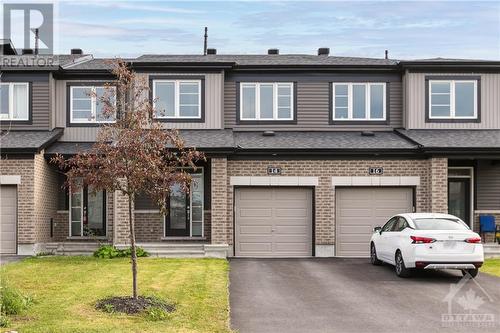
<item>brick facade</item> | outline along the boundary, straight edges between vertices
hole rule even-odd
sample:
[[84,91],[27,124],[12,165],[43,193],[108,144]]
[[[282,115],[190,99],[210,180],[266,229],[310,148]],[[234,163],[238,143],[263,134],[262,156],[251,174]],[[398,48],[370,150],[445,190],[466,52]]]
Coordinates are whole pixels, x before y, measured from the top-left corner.
[[[440,212],[447,211],[447,159],[391,160],[253,160],[237,160],[213,159],[212,164],[212,243],[219,244],[233,244],[233,200],[234,190],[230,183],[230,176],[267,176],[267,167],[271,165],[282,168],[282,176],[302,176],[316,177],[320,180],[315,190],[315,241],[317,245],[330,245],[335,243],[335,193],[332,188],[331,177],[336,176],[368,176],[368,167],[375,166],[384,168],[384,176],[420,176],[420,185],[416,187],[416,212]],[[221,193],[222,181],[225,181],[226,193]],[[225,200],[225,212],[223,207],[222,200]]]
[[34,162],[34,210],[35,232],[35,238],[37,243],[51,241],[50,232],[50,219],[55,217],[57,209],[57,197],[60,190],[58,185],[57,172],[54,167],[50,165],[44,158],[42,153],[35,155]]

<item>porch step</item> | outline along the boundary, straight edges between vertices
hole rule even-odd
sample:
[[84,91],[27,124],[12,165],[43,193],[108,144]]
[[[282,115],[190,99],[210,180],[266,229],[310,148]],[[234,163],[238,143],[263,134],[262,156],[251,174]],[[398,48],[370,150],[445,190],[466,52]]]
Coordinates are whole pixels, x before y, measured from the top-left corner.
[[500,245],[497,243],[485,243],[487,244],[483,244],[484,254],[485,258],[491,258],[500,257]]
[[138,243],[137,245],[141,247],[149,253],[151,257],[178,258],[188,258],[205,257],[205,253],[204,244],[172,244],[150,243]]
[[45,246],[47,252],[51,252],[56,255],[68,255],[72,256],[83,255],[92,255],[99,246],[100,245],[96,243],[76,242],[64,242],[60,243],[47,243]]

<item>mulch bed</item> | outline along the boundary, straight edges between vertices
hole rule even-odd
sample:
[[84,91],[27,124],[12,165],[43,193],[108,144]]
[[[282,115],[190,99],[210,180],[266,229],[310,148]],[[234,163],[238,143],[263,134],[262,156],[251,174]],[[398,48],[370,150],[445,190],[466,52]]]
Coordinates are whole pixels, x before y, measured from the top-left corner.
[[160,299],[154,297],[138,296],[137,300],[129,296],[124,296],[120,297],[116,296],[117,297],[111,297],[101,300],[96,304],[96,308],[103,311],[108,312],[111,307],[114,311],[129,314],[136,314],[141,312],[150,307],[162,308],[166,312],[172,312],[176,309],[174,305]]

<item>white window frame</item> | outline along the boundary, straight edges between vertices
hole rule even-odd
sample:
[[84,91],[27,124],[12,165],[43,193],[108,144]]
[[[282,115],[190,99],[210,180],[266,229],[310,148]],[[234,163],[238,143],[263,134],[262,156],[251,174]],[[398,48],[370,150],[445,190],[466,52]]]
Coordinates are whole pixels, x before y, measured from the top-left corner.
[[[478,119],[478,98],[477,93],[478,80],[465,79],[463,80],[443,80],[436,79],[427,81],[429,85],[428,94],[428,105],[429,119]],[[474,116],[457,116],[455,108],[455,83],[474,83]],[[450,83],[450,105],[450,116],[432,116],[432,106],[448,106],[448,104],[432,104],[432,83]],[[447,95],[449,94],[443,93],[434,93],[434,95]]]
[[[156,85],[158,83],[174,83],[174,116],[166,116],[168,115],[159,116],[155,115],[154,117],[158,119],[202,119],[202,84],[201,80],[190,80],[182,79],[184,80],[166,79],[154,79],[153,82],[153,102],[155,106],[158,101],[156,91],[157,90]],[[196,83],[198,86],[198,116],[180,116],[180,85],[185,83]],[[194,104],[182,104],[187,105],[194,106]]]
[[[70,123],[75,124],[91,124],[116,123],[116,113],[115,115],[115,119],[111,120],[97,120],[97,105],[96,88],[103,88],[110,89],[114,90],[115,94],[115,107],[116,105],[116,87],[112,86],[107,87],[100,85],[75,85],[70,87]],[[89,97],[91,98],[91,115],[90,119],[74,118],[73,113],[73,93],[74,89],[88,89],[92,91],[92,93]]]
[[[386,82],[334,82],[332,85],[332,120],[341,122],[342,121],[387,121],[387,109]],[[336,110],[335,100],[336,94],[336,86],[340,85],[348,85],[348,118],[337,118],[335,110]],[[365,86],[365,118],[353,118],[353,85],[361,85]],[[371,118],[371,101],[370,97],[371,91],[371,86],[379,86],[383,86],[383,118]]]
[[[9,113],[7,118],[4,114],[0,114],[0,120],[17,121],[28,121],[30,116],[30,106],[29,99],[30,91],[28,82],[1,82],[0,85],[3,86],[9,86]],[[27,104],[26,117],[24,118],[13,118],[14,108],[14,86],[25,86],[27,91],[26,98],[26,106]]]
[[[241,121],[294,121],[294,82],[240,82],[240,90],[239,113]],[[261,117],[260,106],[260,85],[273,85],[273,118],[265,118]],[[286,118],[278,118],[278,85],[289,85],[290,89],[290,117]],[[243,117],[243,91],[244,87],[251,87],[255,89],[255,118],[247,118]]]

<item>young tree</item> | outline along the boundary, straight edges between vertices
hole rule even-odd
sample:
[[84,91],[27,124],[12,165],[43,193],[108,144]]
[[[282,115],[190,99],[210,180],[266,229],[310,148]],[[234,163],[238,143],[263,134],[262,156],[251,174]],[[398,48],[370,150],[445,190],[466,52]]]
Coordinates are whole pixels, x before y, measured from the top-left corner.
[[89,93],[97,100],[100,120],[109,120],[99,130],[95,144],[87,151],[79,153],[68,159],[57,155],[53,160],[67,175],[66,187],[73,188],[86,185],[92,192],[104,190],[110,192],[118,191],[128,197],[128,209],[133,285],[133,298],[137,300],[137,262],[134,217],[132,211],[133,202],[138,193],[143,193],[151,198],[158,206],[163,214],[167,213],[166,203],[170,193],[171,186],[179,183],[184,192],[189,192],[191,177],[186,167],[196,169],[195,162],[204,159],[204,155],[193,148],[186,148],[177,130],[167,130],[152,115],[163,111],[155,110],[149,99],[149,87],[146,79],[135,74],[123,60],[117,60],[110,63],[116,80],[107,84],[101,89]]

